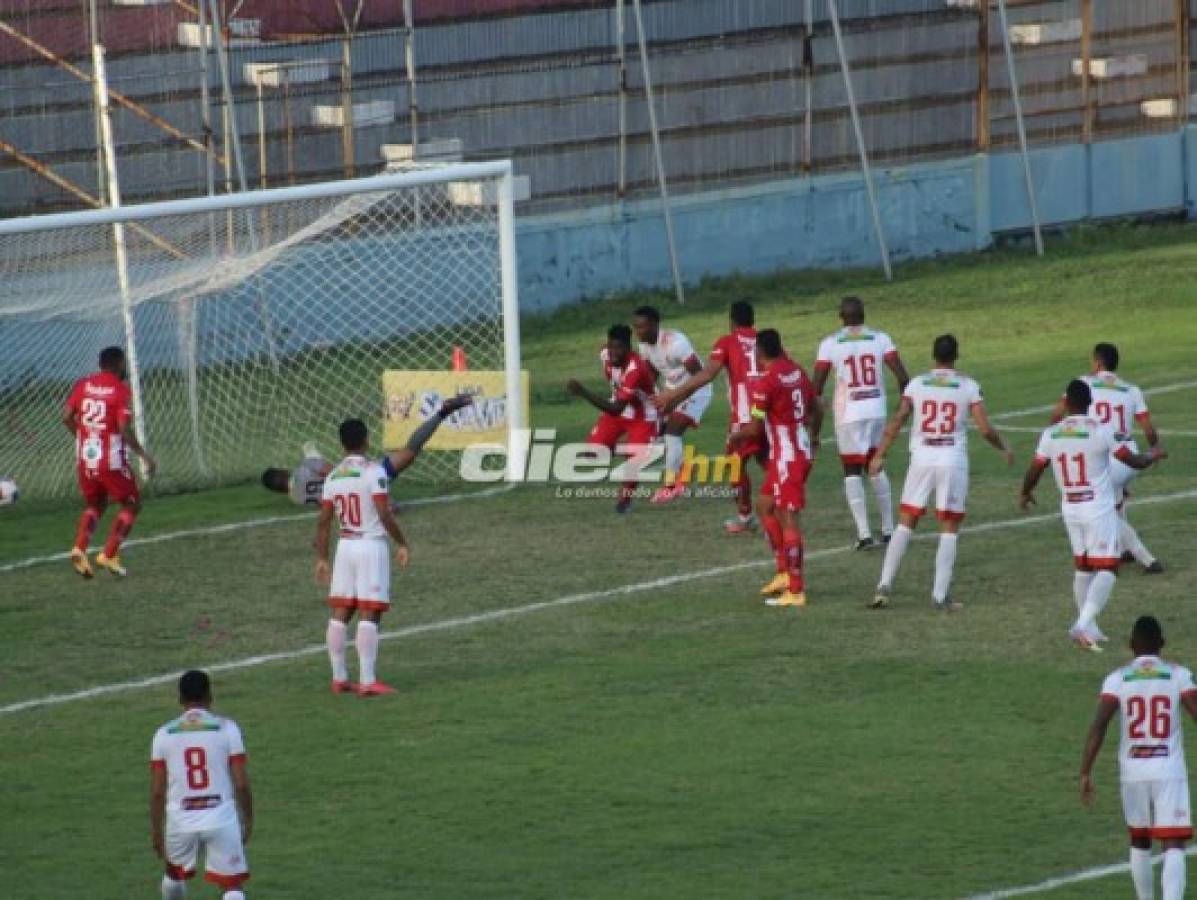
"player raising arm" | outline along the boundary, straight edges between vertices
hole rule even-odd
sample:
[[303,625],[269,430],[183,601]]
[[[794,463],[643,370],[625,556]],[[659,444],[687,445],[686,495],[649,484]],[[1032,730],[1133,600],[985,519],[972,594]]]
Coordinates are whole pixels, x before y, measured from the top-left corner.
[[1164,851],[1162,876],[1163,900],[1180,900],[1184,897],[1186,876],[1185,844],[1192,836],[1190,802],[1182,732],[1181,708],[1197,721],[1197,692],[1190,669],[1162,660],[1159,655],[1165,644],[1160,623],[1153,616],[1142,616],[1133,625],[1130,644],[1135,660],[1107,676],[1102,686],[1098,707],[1084,745],[1079,778],[1082,804],[1091,807],[1096,793],[1091,773],[1113,716],[1120,713],[1121,729],[1119,756],[1122,803],[1130,838],[1130,872],[1138,900],[1153,899],[1154,883],[1151,853],[1153,839],[1161,841]]

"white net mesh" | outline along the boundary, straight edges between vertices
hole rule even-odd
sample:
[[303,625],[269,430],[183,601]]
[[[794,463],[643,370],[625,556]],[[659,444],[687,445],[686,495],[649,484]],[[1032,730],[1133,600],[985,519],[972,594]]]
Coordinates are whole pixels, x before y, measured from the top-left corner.
[[[291,466],[298,458],[301,443],[313,439],[329,456],[336,453],[336,427],[344,417],[362,417],[380,442],[383,407],[381,375],[384,370],[448,370],[455,346],[464,350],[471,369],[504,369],[497,178],[460,179],[446,166],[444,181],[416,186],[402,185],[402,175],[373,179],[367,192],[271,202],[257,207],[139,218],[136,206],[124,209],[130,302],[148,448],[160,461],[156,490],[175,490],[254,479],[267,466]],[[112,224],[89,224],[0,235],[0,472],[15,476],[28,496],[61,496],[73,491],[73,447],[59,420],[73,380],[95,369],[100,348],[128,344]],[[456,458],[434,451],[412,473],[428,481],[456,478]]]

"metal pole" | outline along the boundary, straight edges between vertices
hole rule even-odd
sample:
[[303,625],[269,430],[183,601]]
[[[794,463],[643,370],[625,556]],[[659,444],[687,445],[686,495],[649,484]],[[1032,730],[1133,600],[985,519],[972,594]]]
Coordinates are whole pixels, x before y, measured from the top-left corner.
[[351,36],[347,31],[342,40],[341,83],[342,131],[342,145],[343,159],[346,177],[351,179],[355,174],[355,147],[353,130],[354,126],[354,119],[352,97],[352,55]]
[[627,106],[628,76],[626,54],[625,19],[625,0],[616,0],[614,12],[615,22],[618,92],[618,138],[617,161],[617,196],[621,199],[625,197],[627,188]]
[[804,7],[805,26],[803,40],[803,57],[802,66],[804,77],[804,116],[803,131],[802,170],[809,175],[813,170],[813,102],[814,60],[813,27],[813,0],[805,0]]
[[884,234],[868,156],[855,98],[852,80],[843,42],[836,0],[828,0],[828,6],[852,121],[875,233],[887,282],[892,280],[893,276],[888,249]]
[[1187,123],[1189,115],[1189,100],[1190,38],[1189,30],[1190,26],[1188,0],[1176,0],[1177,60],[1176,67],[1177,89],[1177,117],[1178,125],[1183,128]]
[[[114,248],[118,282],[122,300],[122,315],[124,323],[129,380],[133,403],[135,435],[142,446],[146,445],[144,410],[132,307],[131,287],[129,282],[127,252],[123,222],[114,222],[113,227]],[[121,205],[119,181],[104,65],[104,48],[98,43],[93,43],[92,50],[96,97],[95,101],[100,114],[101,130],[108,186],[109,206],[118,209]],[[141,470],[143,477],[148,473],[142,461]]]
[[415,30],[413,6],[412,0],[404,0],[403,8],[405,29],[405,63],[409,94],[409,118],[413,160],[418,158],[419,138],[419,106],[417,90],[415,52]]
[[1010,41],[1007,14],[1006,0],[998,0],[999,17],[1012,100],[1014,105],[1027,194],[1037,255],[1044,256],[1044,247],[1034,184],[1029,157],[1024,119],[1012,49]]
[[214,137],[211,119],[208,59],[210,47],[209,39],[210,33],[208,28],[204,2],[200,2],[197,6],[200,32],[200,45],[198,49],[200,72],[200,88],[201,118],[203,133],[203,142],[207,150],[205,154],[207,194],[211,196],[215,194],[214,147]]
[[[1085,144],[1091,143],[1093,132],[1093,112],[1091,104],[1092,25],[1092,9],[1091,0],[1081,0],[1081,20],[1082,24],[1081,47],[1082,64],[1081,83],[1081,95],[1083,111],[1082,130],[1082,139]],[[1004,16],[1004,4],[999,7]]]
[[[229,70],[229,64],[222,23],[217,0],[208,0],[213,32],[216,38],[216,50],[225,109],[228,143],[231,144],[237,174],[239,190],[245,192],[248,188],[235,113],[235,108]],[[227,143],[225,157],[229,156]]]
[[[105,168],[101,116],[99,106],[93,103],[94,113],[94,138],[96,145],[96,174],[97,194],[101,203],[106,202],[106,172]],[[93,46],[101,44],[101,39],[99,28],[96,0],[88,0],[88,10],[90,41]],[[93,76],[92,80],[93,98],[97,97],[96,88],[96,80],[98,76],[93,67]]]
[[506,410],[508,428],[507,481],[518,482],[524,479],[524,453],[518,451],[523,444],[519,433],[527,426],[523,419],[519,306],[515,225],[514,220],[514,177],[509,163],[498,184],[500,279],[503,327]]
[[679,304],[685,304],[685,297],[677,254],[673,224],[656,113],[641,6],[641,0],[633,0],[633,9],[636,21],[639,48],[654,154],[657,177],[659,185],[668,247],[676,297]]
[[978,89],[976,107],[976,142],[978,152],[988,151],[991,142],[990,121],[990,90],[989,67],[990,61],[989,44],[990,40],[989,27],[989,1],[985,0],[978,7],[979,17],[978,40]]
[[257,117],[259,140],[259,177],[260,185],[263,189],[268,187],[266,129],[266,124],[263,93],[263,88],[260,78],[256,82]]

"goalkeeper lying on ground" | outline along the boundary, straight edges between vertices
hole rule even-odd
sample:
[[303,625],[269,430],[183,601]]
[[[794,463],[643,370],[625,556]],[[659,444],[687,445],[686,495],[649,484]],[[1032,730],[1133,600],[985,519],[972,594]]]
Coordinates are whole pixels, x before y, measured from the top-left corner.
[[[275,492],[287,494],[296,505],[319,506],[324,480],[333,465],[324,459],[314,443],[309,441],[302,446],[303,458],[296,469],[268,468],[263,472],[261,480],[264,487]],[[470,395],[459,395],[445,401],[434,415],[425,420],[411,435],[405,447],[386,453],[381,462],[389,478],[393,479],[415,461],[426,442],[446,418],[472,403]]]

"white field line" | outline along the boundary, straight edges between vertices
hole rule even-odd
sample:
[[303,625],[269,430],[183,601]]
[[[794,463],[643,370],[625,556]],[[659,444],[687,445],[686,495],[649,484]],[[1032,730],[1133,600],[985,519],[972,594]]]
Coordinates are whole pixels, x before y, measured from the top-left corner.
[[[382,640],[400,639],[510,619],[549,609],[618,599],[690,582],[727,575],[771,564],[765,558],[627,584],[614,588],[568,595],[547,600],[415,625],[380,634]],[[0,717],[36,708],[62,705],[102,696],[122,693],[172,683],[181,674],[176,671],[136,680],[100,685],[64,694],[54,694],[0,706]],[[211,673],[239,670],[326,653],[325,644],[313,644],[295,650],[272,653],[212,664],[205,668]],[[969,534],[1037,525],[1059,519],[1061,515],[1057,512],[984,523],[963,530]],[[1133,505],[1157,504],[1197,498],[1197,487],[1188,490],[1138,499]],[[808,561],[850,552],[850,546],[840,546],[813,551],[805,556]],[[914,536],[917,541],[935,539],[937,534],[927,532]]]
[[[1003,425],[1001,430],[1005,432],[1032,433],[1042,433],[1047,426],[1017,426]],[[1163,437],[1197,437],[1197,431],[1177,430],[1159,430],[1159,434]]]
[[[1149,388],[1143,388],[1143,394],[1150,396],[1165,394],[1188,389],[1197,388],[1197,380],[1176,382]],[[990,415],[990,418],[1000,420],[1034,414],[1050,412],[1055,408],[1055,403]]]
[[[1048,892],[1060,887],[1106,878],[1111,875],[1129,873],[1129,862],[1119,863],[1082,870],[1069,874],[1050,878],[1036,884],[1002,889],[995,891],[971,896],[967,900],[1002,900],[1006,898],[1030,895]],[[1189,847],[1184,850],[1186,856],[1197,854],[1197,847]],[[1162,854],[1153,857],[1152,864],[1159,864],[1163,858]]]

